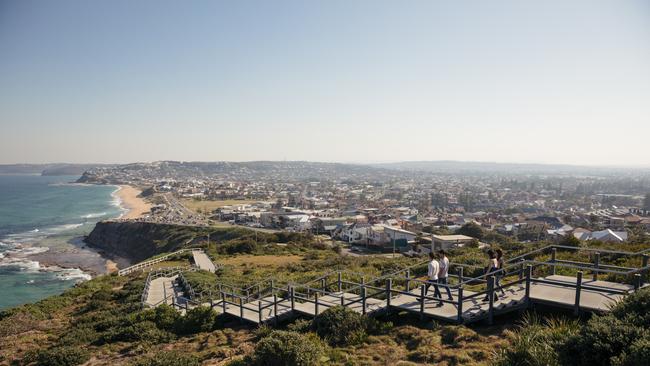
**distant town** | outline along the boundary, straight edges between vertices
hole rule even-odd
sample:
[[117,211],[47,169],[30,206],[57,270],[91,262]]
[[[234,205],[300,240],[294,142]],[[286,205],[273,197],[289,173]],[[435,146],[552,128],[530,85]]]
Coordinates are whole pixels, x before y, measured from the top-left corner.
[[489,243],[550,241],[567,244],[590,241],[625,243],[643,240],[650,226],[650,172],[642,171],[576,168],[573,174],[569,166],[558,169],[542,166],[520,167],[492,165],[467,167],[459,163],[455,172],[451,163],[427,168],[426,164],[374,166],[302,162],[192,163],[166,161],[91,168],[84,172],[79,182],[105,184],[128,184],[144,189],[142,195],[154,204],[150,212],[136,220],[151,222],[190,225],[237,225],[262,230],[282,230],[325,235],[348,244],[357,251],[401,252],[408,255],[424,254],[431,248],[446,248],[470,245],[481,246]]

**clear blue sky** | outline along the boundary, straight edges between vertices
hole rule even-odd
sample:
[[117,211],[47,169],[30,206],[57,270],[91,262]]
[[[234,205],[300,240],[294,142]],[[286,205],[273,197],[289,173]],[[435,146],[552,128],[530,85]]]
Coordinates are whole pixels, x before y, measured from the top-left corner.
[[163,160],[295,160],[365,162],[416,160],[455,160],[591,164],[650,165],[650,2],[638,0],[464,1],[138,1],[0,0],[0,163],[31,162],[123,162]]

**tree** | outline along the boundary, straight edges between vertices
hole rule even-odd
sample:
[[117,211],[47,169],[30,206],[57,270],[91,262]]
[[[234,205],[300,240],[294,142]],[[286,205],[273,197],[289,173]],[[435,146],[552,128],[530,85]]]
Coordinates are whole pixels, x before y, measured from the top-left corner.
[[574,247],[579,247],[581,244],[580,240],[575,237],[574,235],[570,234],[569,233],[560,243],[560,245]]
[[482,228],[477,224],[473,222],[471,222],[464,225],[458,230],[458,234],[469,236],[478,239],[482,239],[484,235]]

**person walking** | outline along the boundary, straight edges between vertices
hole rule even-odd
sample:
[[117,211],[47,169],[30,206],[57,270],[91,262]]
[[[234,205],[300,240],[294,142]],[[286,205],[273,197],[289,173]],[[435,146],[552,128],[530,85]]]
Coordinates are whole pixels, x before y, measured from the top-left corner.
[[[440,264],[436,259],[435,255],[432,250],[429,254],[430,261],[428,265],[428,279],[427,283],[425,287],[425,297],[427,293],[430,286],[434,286],[434,297],[441,298],[441,294],[438,285],[437,286],[438,281],[438,277],[440,270]],[[442,307],[442,301],[437,305]]]
[[446,290],[448,296],[448,300],[453,300],[453,297],[451,293],[450,289],[448,285],[448,275],[450,264],[449,260],[446,255],[446,252],[441,248],[438,253],[439,253],[439,264],[440,268],[438,278],[438,283],[443,286]]
[[[488,265],[486,266],[485,275],[486,278],[491,275],[498,270],[498,263],[496,257],[496,253],[491,249],[487,250],[487,254],[489,258]],[[484,301],[489,301],[489,293],[486,293],[486,295],[483,300]],[[494,300],[498,300],[498,295],[494,294]]]
[[499,248],[495,250],[497,262],[497,268],[498,272],[496,273],[495,280],[495,284],[496,288],[500,290],[502,296],[505,296],[506,294],[502,286],[501,285],[501,280],[505,277],[504,266],[504,262],[503,253],[502,249]]

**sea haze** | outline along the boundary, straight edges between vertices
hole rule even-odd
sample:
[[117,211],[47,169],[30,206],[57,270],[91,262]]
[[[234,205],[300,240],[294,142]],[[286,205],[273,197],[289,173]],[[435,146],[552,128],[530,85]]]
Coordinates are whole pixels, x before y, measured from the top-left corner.
[[89,233],[97,221],[118,216],[124,211],[119,207],[119,202],[112,194],[118,188],[111,186],[68,184],[76,180],[79,176],[0,175],[0,294],[0,309],[36,301],[48,296],[59,293],[78,282],[90,278],[90,275],[78,268],[100,268],[106,261],[96,253],[85,248],[79,238]]

